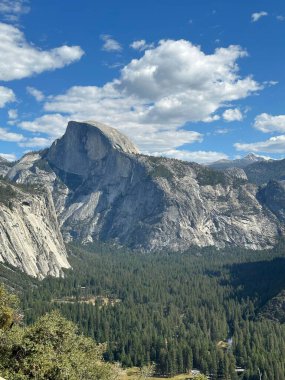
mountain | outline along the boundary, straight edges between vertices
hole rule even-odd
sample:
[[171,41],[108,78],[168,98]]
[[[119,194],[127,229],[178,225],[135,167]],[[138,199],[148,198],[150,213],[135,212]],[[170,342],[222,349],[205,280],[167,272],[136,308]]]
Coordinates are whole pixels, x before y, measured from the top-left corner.
[[285,159],[280,160],[273,160],[260,162],[256,162],[249,166],[244,169],[250,182],[261,185],[268,183],[271,180],[275,180],[280,181],[285,180]]
[[14,164],[10,162],[4,158],[0,156],[0,176],[4,177],[6,175],[10,168],[10,167]]
[[258,197],[261,202],[266,205],[269,210],[276,215],[278,219],[285,223],[285,181],[270,180],[266,185],[262,187],[258,193]]
[[239,168],[245,168],[250,165],[254,163],[261,162],[266,162],[268,161],[264,158],[260,156],[255,155],[251,153],[240,159],[230,160],[226,159],[222,159],[212,163],[208,165],[210,167],[217,170],[224,170],[230,168],[236,167]]
[[16,186],[3,180],[0,180],[0,262],[7,263],[16,267],[28,274],[35,277],[42,278],[48,275],[55,276],[60,276],[62,273],[62,268],[69,268],[70,266],[67,260],[67,255],[61,234],[59,228],[55,211],[50,193],[46,191],[42,192],[37,189]]
[[271,248],[285,231],[283,222],[258,195],[259,188],[255,183],[250,183],[244,170],[235,167],[220,171],[197,164],[171,159],[141,155],[133,144],[123,134],[112,128],[96,122],[80,122],[70,121],[63,137],[55,141],[49,149],[26,155],[11,168],[7,175],[10,180],[26,184],[43,184],[51,191],[63,235],[66,241],[77,239],[83,242],[91,242],[95,240],[111,241],[144,251],[165,250],[177,251],[186,249],[193,245],[222,247],[235,246],[256,249]]

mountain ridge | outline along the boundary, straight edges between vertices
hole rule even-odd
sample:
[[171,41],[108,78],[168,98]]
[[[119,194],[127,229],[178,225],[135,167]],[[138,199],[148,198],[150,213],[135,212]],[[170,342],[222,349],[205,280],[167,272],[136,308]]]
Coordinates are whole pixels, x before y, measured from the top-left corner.
[[284,235],[284,226],[275,213],[258,199],[259,186],[248,181],[246,172],[239,168],[230,168],[222,172],[199,164],[160,157],[147,156],[140,154],[132,143],[121,133],[94,121],[90,122],[78,122],[70,121],[63,137],[55,141],[49,149],[33,154],[18,161],[8,173],[8,179],[21,183],[42,183],[49,188],[52,194],[63,235],[66,241],[77,239],[83,242],[91,242],[95,240],[111,241],[144,251],[169,250],[177,251],[187,249],[192,246],[214,246],[221,248],[228,246],[238,246],[255,249],[263,249],[273,247],[280,236]]

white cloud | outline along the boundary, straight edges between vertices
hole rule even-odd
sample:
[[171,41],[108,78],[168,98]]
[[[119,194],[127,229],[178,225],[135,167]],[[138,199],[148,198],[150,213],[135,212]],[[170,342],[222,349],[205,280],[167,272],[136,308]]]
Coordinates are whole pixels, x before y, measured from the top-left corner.
[[260,11],[262,12],[256,12],[251,15],[251,18],[252,22],[256,22],[260,20],[263,17],[268,16],[268,13],[264,11]]
[[238,143],[234,144],[235,148],[240,151],[260,152],[269,153],[285,153],[285,135],[281,135],[279,136],[271,137],[271,138],[265,141],[258,142],[252,143]]
[[[10,89],[6,87],[0,86],[0,108],[3,108],[6,104],[10,102],[14,102],[16,99],[16,97],[13,91]],[[1,62],[0,64],[1,66]]]
[[36,101],[40,102],[44,100],[45,97],[43,93],[39,90],[33,87],[28,86],[26,89],[28,93],[29,94],[35,98],[36,100]]
[[[151,50],[147,50],[140,59],[133,60],[123,69],[120,77],[112,82],[106,83],[103,87],[89,86],[74,86],[65,93],[57,96],[50,96],[44,105],[45,111],[53,113],[29,122],[23,122],[18,126],[31,131],[42,132],[55,137],[54,125],[56,131],[63,131],[66,125],[66,119],[81,120],[98,120],[119,129],[133,140],[142,152],[165,152],[190,143],[202,141],[203,135],[197,132],[180,128],[190,122],[218,120],[219,116],[214,113],[220,108],[236,100],[244,98],[263,87],[251,77],[241,77],[238,72],[237,59],[246,56],[246,52],[237,46],[217,49],[211,54],[206,54],[198,47],[185,40],[174,41],[168,40],[160,42],[159,46]],[[48,117],[57,119],[54,121],[50,120],[46,123]]]
[[24,140],[25,139],[23,135],[15,133],[10,132],[6,129],[2,128],[0,128],[0,141],[15,142],[20,142]]
[[187,121],[199,121],[211,116],[224,102],[242,99],[262,87],[250,77],[240,78],[238,72],[237,59],[246,56],[246,52],[237,46],[216,49],[214,54],[204,54],[200,48],[184,40],[174,41],[173,40],[161,41],[157,48],[146,51],[142,58],[133,60],[123,68],[120,82],[118,86],[124,93],[134,95],[151,104],[144,116],[147,122],[175,121],[177,123]]
[[106,34],[104,34],[100,36],[104,43],[102,47],[102,50],[109,52],[118,52],[122,51],[122,47],[120,43],[113,38],[111,37],[113,36]]
[[150,49],[154,47],[154,44],[152,43],[148,44],[143,38],[142,40],[138,40],[134,41],[130,44],[130,47],[136,50],[143,51],[147,49]]
[[224,111],[223,116],[224,120],[228,122],[239,121],[243,120],[243,115],[239,109],[228,109]]
[[23,142],[19,142],[18,145],[22,147],[32,147],[43,148],[51,145],[52,141],[52,139],[49,139],[41,137],[32,137],[34,138],[29,138],[24,140]]
[[181,160],[197,162],[202,164],[206,164],[217,161],[223,159],[228,159],[228,156],[225,154],[220,152],[210,151],[195,151],[177,150],[173,149],[175,150],[171,150],[163,152],[152,152],[151,154],[155,156],[164,156],[170,158],[176,158]]
[[281,15],[277,15],[276,18],[277,20],[282,22],[283,21],[285,20],[285,16]]
[[17,21],[21,15],[29,13],[30,9],[29,2],[28,0],[0,0],[0,14],[2,14],[7,21]]
[[8,117],[10,120],[14,120],[18,118],[18,113],[17,109],[9,109],[8,112]]
[[210,123],[215,121],[220,120],[220,116],[216,114],[216,115],[209,116],[203,119],[202,121],[205,123]]
[[53,138],[57,138],[61,136],[65,131],[66,125],[69,119],[59,114],[48,114],[31,121],[26,121],[20,122],[17,126],[23,129],[31,132],[47,134]]
[[285,132],[285,115],[272,116],[272,115],[265,113],[263,113],[255,117],[254,126],[255,128],[265,133],[274,132]]
[[34,75],[48,70],[52,70],[66,66],[80,59],[84,53],[82,49],[78,46],[68,46],[66,45],[46,51],[41,50],[33,45],[27,42],[22,32],[14,26],[3,23],[0,23],[0,56],[5,58],[0,60],[0,80],[4,81],[8,81],[16,79],[20,79]]
[[0,157],[5,159],[9,161],[15,161],[17,158],[15,154],[0,153]]

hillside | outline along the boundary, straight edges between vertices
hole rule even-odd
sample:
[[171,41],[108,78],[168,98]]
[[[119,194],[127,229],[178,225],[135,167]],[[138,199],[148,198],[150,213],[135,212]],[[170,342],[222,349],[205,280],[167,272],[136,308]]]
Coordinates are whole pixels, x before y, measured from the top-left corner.
[[249,181],[242,169],[229,169],[223,172],[214,170],[198,164],[163,158],[140,155],[136,147],[123,135],[110,127],[94,122],[70,122],[64,135],[47,150],[26,155],[11,168],[7,175],[10,180],[27,184],[42,183],[51,190],[62,233],[66,241],[77,240],[84,242],[100,241],[110,241],[143,251],[172,250],[177,251],[186,249],[191,246],[214,246],[218,247],[233,246],[256,249],[273,247],[284,232],[284,224],[270,208],[268,204],[263,204],[257,194],[259,190],[257,186]]
[[54,276],[58,276],[62,274],[62,268],[69,268],[70,266],[67,260],[67,255],[60,231],[52,199],[50,194],[31,187],[17,186],[0,179],[0,262],[9,264],[20,269],[31,276],[42,278],[48,275]]

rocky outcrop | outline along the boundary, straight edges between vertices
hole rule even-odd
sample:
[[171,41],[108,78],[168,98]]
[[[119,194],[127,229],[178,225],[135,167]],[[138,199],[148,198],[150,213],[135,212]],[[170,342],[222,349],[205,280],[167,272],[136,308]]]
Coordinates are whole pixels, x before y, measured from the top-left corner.
[[250,153],[244,157],[237,159],[232,160],[226,159],[222,159],[212,163],[208,165],[210,167],[217,170],[223,170],[231,168],[245,168],[250,165],[254,163],[262,162],[266,162],[267,160],[261,156],[258,156],[252,153]]
[[254,183],[258,185],[263,185],[267,183],[272,180],[280,181],[285,180],[285,159],[280,160],[273,160],[261,162],[257,162],[250,165],[245,168],[244,169],[250,182]]
[[63,137],[53,143],[50,149],[26,156],[15,165],[8,173],[9,178],[20,183],[44,183],[52,192],[62,232],[66,240],[75,239],[85,242],[96,240],[112,241],[145,251],[162,250],[184,250],[193,245],[222,247],[237,246],[254,249],[262,249],[272,247],[284,231],[284,225],[272,211],[257,197],[258,187],[248,181],[245,171],[239,168],[231,168],[222,172],[196,164],[170,159],[140,155],[134,145],[123,135],[114,129],[95,122],[70,122]]
[[258,198],[262,204],[266,205],[269,210],[277,216],[277,218],[285,224],[285,181],[270,180],[266,185],[259,190],[258,194]]
[[4,177],[8,172],[10,168],[12,165],[13,164],[9,162],[9,161],[4,158],[0,156],[0,177]]
[[0,182],[0,262],[8,263],[16,267],[30,275],[41,279],[46,276],[61,276],[63,268],[70,268],[64,243],[60,232],[56,214],[51,196],[47,190],[43,191],[33,188],[26,188],[12,185],[2,180]]

